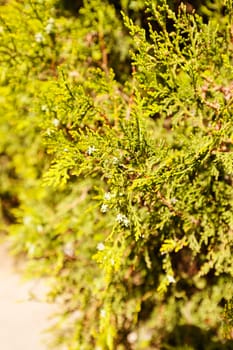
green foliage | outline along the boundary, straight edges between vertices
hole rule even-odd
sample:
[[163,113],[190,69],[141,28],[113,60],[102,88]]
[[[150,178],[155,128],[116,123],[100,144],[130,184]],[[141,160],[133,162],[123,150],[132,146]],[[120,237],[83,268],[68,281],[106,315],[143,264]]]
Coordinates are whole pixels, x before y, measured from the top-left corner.
[[23,254],[28,260],[27,275],[47,278],[50,284],[48,299],[60,304],[60,316],[55,327],[56,337],[53,347],[73,350],[212,349],[232,349],[232,330],[233,260],[232,256],[233,240],[233,164],[232,160],[233,142],[232,103],[233,99],[232,38],[232,3],[226,0],[222,22],[218,20],[222,7],[221,2],[216,2],[218,11],[205,13],[213,2],[207,2],[194,13],[183,4],[174,8],[165,1],[120,1],[122,15],[112,1],[86,0],[80,5],[75,16],[71,15],[58,0],[11,2],[1,7],[0,48],[1,58],[0,75],[1,103],[0,145],[1,183],[0,187],[3,224],[1,229],[5,231],[15,254]]

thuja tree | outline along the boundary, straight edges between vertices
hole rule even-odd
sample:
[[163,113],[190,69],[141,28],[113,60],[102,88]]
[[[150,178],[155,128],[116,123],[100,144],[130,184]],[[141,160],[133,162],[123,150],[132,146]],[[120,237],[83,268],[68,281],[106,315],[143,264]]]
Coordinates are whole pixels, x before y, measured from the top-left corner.
[[60,317],[56,325],[56,339],[53,348],[89,350],[158,349],[232,349],[232,326],[233,260],[232,256],[233,236],[232,144],[233,140],[232,106],[233,92],[231,2],[216,2],[216,12],[211,12],[211,2],[197,8],[198,16],[191,6],[160,1],[120,1],[120,8],[125,12],[119,13],[115,2],[94,0],[78,2],[74,17],[65,1],[12,1],[1,7],[1,117],[0,132],[2,217],[4,221],[1,228],[6,232],[15,253],[26,256],[28,263],[28,276],[45,277],[51,287],[47,298],[60,304]]

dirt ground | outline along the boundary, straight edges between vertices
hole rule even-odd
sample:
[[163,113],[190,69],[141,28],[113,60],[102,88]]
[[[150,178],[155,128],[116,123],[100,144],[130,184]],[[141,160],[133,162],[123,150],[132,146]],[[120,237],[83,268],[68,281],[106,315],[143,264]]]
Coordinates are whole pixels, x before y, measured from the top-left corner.
[[55,306],[46,303],[31,300],[29,295],[30,291],[41,296],[44,293],[42,284],[35,281],[28,283],[22,282],[20,275],[16,271],[13,258],[9,254],[5,244],[0,244],[0,350],[47,350],[46,342],[48,341],[49,337],[47,333],[43,332],[51,323],[51,315],[55,310]]

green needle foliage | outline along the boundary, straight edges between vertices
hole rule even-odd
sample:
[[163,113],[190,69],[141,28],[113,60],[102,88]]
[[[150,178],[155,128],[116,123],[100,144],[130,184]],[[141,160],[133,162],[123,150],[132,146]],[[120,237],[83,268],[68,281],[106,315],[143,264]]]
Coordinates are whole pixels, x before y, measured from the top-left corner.
[[1,99],[0,148],[1,180],[0,184],[2,228],[11,242],[14,253],[25,256],[28,262],[27,274],[31,278],[36,276],[45,278],[51,287],[47,299],[60,304],[60,315],[53,330],[56,335],[52,348],[73,350],[232,349],[233,237],[233,60],[232,1],[209,1],[183,4],[179,1],[108,1],[92,0],[69,2],[55,0],[43,1],[39,0],[11,1],[0,6],[0,85]]

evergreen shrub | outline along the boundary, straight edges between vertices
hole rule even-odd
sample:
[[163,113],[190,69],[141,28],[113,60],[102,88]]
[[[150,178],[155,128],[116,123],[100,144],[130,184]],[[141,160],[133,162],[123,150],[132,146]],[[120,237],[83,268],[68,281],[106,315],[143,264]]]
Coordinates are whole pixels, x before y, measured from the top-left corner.
[[114,1],[86,0],[74,3],[56,0],[37,0],[13,1],[2,3],[0,10],[0,103],[1,229],[11,243],[13,253],[27,258],[27,276],[45,278],[51,287],[47,298],[60,304],[60,316],[54,329],[56,336],[52,348],[74,350],[233,349],[232,331],[233,259],[232,251],[233,245],[233,71],[232,62],[233,46],[232,1],[201,1],[196,7],[190,3],[158,1]]

